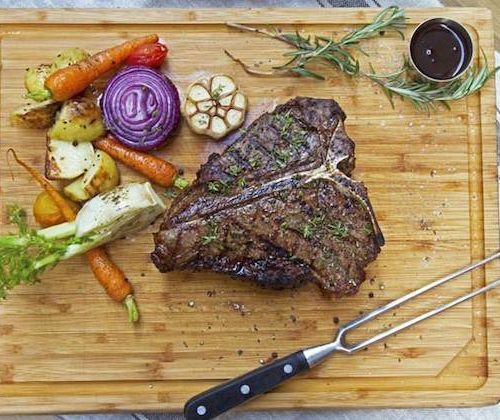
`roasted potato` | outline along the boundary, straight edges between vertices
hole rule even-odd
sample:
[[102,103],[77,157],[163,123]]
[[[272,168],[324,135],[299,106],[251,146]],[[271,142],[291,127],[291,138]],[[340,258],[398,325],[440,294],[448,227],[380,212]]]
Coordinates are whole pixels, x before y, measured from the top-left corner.
[[48,76],[52,73],[52,67],[46,64],[42,64],[37,67],[31,67],[26,70],[24,81],[25,87],[27,91],[26,97],[34,100],[38,102],[44,101],[50,98],[51,94],[49,90],[45,88],[45,81]]
[[50,129],[48,133],[49,138],[58,140],[91,142],[101,136],[105,133],[105,129],[100,108],[92,98],[79,96],[81,97],[72,98],[64,102],[60,111],[57,115],[55,123]]
[[120,183],[120,176],[118,168],[114,160],[106,153],[100,150],[95,152],[95,159],[90,168],[85,174],[64,188],[64,192],[67,197],[74,201],[85,201],[100,193],[108,191],[112,189]]
[[[33,207],[33,214],[35,219],[42,227],[46,227],[55,225],[66,221],[62,213],[54,201],[48,193],[43,190],[36,198]],[[69,205],[77,211],[78,211],[78,207],[74,202],[67,201]]]
[[90,168],[95,159],[94,152],[94,148],[91,142],[79,142],[75,141],[71,142],[63,140],[47,139],[45,170],[46,177],[50,179],[74,179],[81,175]]
[[69,48],[59,53],[56,57],[52,63],[52,67],[53,71],[78,63],[78,62],[88,58],[89,54],[84,50],[75,46],[74,48]]
[[36,128],[40,129],[49,127],[54,123],[56,112],[60,108],[61,104],[50,99],[42,102],[29,101],[22,106],[14,110],[10,115],[10,125],[28,128]]

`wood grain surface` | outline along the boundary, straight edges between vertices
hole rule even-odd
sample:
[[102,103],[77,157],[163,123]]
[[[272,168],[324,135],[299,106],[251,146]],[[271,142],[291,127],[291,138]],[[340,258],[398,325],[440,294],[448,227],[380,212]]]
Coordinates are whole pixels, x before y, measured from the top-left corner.
[[[234,76],[251,101],[247,124],[263,112],[298,94],[337,99],[347,114],[346,130],[356,143],[356,178],[365,182],[387,242],[378,260],[369,267],[367,280],[357,296],[337,300],[323,295],[312,285],[293,291],[270,291],[211,272],[159,274],[149,260],[155,226],[133,239],[119,240],[109,246],[110,253],[134,284],[142,316],[140,325],[130,325],[122,308],[107,298],[81,258],[75,258],[44,274],[40,284],[16,289],[0,307],[0,413],[136,410],[180,410],[185,400],[193,394],[273,358],[332,338],[337,319],[341,323],[498,249],[497,184],[493,81],[476,95],[453,105],[451,111],[428,114],[416,112],[410,104],[398,102],[393,110],[377,87],[362,79],[351,79],[326,68],[329,78],[324,82],[292,78],[262,78],[248,76],[222,53],[223,48],[263,67],[279,62],[284,45],[224,27],[227,20],[342,36],[350,27],[369,22],[377,10],[359,9],[323,10],[277,9],[235,10],[3,10],[0,14],[0,200],[2,207],[0,231],[7,233],[5,203],[16,202],[28,208],[39,190],[22,170],[6,163],[5,152],[10,146],[41,171],[44,163],[44,132],[9,127],[8,112],[22,101],[24,67],[47,61],[65,47],[79,46],[93,52],[135,36],[156,31],[172,50],[164,70],[183,92],[195,78],[224,71]],[[479,405],[496,402],[500,389],[499,292],[492,292],[356,355],[337,356],[298,379],[246,406],[253,408]],[[498,264],[493,264],[367,325],[348,339],[357,340],[488,282],[498,274]],[[190,180],[210,153],[223,150],[231,139],[218,143],[191,133],[186,124],[159,154],[184,168]],[[467,22],[476,42],[493,61],[492,15],[486,9],[440,9],[440,13]],[[388,33],[364,45],[379,72],[397,68],[407,43]],[[410,10],[408,31],[435,10]],[[142,178],[121,166],[123,182]]]
[[493,22],[494,26],[495,38],[495,48],[498,52],[500,49],[500,2],[497,0],[439,0],[444,6],[459,7],[481,7],[488,8],[496,18]]

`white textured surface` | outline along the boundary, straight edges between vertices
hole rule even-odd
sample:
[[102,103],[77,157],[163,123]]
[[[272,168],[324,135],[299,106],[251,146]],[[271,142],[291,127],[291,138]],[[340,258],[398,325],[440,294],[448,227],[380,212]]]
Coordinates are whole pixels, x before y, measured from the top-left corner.
[[[439,0],[257,0],[253,1],[235,0],[221,0],[190,0],[186,1],[164,0],[130,0],[126,1],[108,0],[0,0],[0,7],[174,7],[307,7],[360,6],[383,7],[396,4],[406,7],[440,7]],[[500,406],[478,408],[458,409],[395,409],[373,410],[295,410],[262,412],[230,413],[220,416],[220,420],[363,420],[500,420]],[[68,415],[60,416],[67,420],[180,420],[184,417],[179,414],[152,414],[80,415]],[[497,75],[497,120],[500,120],[500,97],[498,93],[500,85],[500,71]],[[497,65],[500,65],[500,54],[496,53]],[[79,407],[74,406],[76,412]]]

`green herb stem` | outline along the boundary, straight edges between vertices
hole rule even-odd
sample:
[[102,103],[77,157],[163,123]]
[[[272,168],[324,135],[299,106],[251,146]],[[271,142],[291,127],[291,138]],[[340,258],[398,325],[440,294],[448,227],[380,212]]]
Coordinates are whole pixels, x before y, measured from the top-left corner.
[[431,82],[414,77],[413,72],[406,59],[401,68],[394,73],[385,75],[376,74],[372,66],[370,72],[361,71],[358,59],[352,54],[356,50],[368,56],[359,46],[360,41],[379,36],[383,32],[390,30],[398,33],[403,37],[402,29],[404,29],[406,20],[405,11],[397,6],[392,6],[381,11],[370,24],[351,31],[338,40],[328,37],[317,35],[302,36],[299,32],[289,33],[249,27],[241,24],[227,23],[228,26],[249,32],[260,34],[283,42],[294,48],[283,55],[290,60],[269,70],[261,70],[247,64],[227,51],[224,52],[234,61],[241,65],[245,71],[251,74],[268,76],[273,75],[293,75],[325,80],[324,76],[310,69],[309,65],[318,62],[333,67],[350,76],[361,76],[369,79],[379,85],[389,99],[390,103],[394,108],[394,97],[409,100],[417,110],[428,111],[442,105],[449,108],[448,102],[459,100],[478,91],[500,68],[490,71],[486,57],[483,51],[483,64],[479,69],[473,68],[468,71],[464,77],[447,84]]
[[18,226],[18,235],[0,235],[0,299],[5,298],[8,290],[20,284],[32,284],[38,280],[38,276],[47,268],[56,264],[61,260],[86,251],[95,245],[97,238],[78,238],[74,237],[75,223],[65,223],[37,231],[27,228],[26,213],[17,206],[9,206],[9,220]]
[[266,71],[256,69],[247,65],[227,51],[224,52],[234,61],[240,64],[248,73],[260,75],[282,75],[287,73],[324,80],[324,76],[310,70],[307,66],[316,61],[332,66],[351,76],[357,75],[359,71],[359,62],[352,53],[350,49],[362,51],[358,45],[361,40],[373,38],[379,36],[380,32],[392,30],[397,32],[403,36],[401,31],[405,26],[405,11],[397,6],[393,6],[385,9],[377,15],[371,23],[348,33],[338,41],[322,36],[303,36],[298,31],[294,33],[283,33],[276,30],[272,32],[265,29],[255,28],[235,23],[226,23],[227,26],[249,32],[260,34],[281,41],[295,48],[284,54],[289,60],[283,64]]
[[128,295],[123,302],[123,303],[126,308],[128,313],[128,317],[129,321],[133,323],[138,322],[138,321],[140,317],[139,312],[135,299],[133,295]]
[[386,75],[377,75],[371,66],[371,73],[364,73],[364,75],[381,87],[394,109],[394,96],[399,96],[402,100],[407,99],[419,110],[427,111],[435,108],[440,104],[448,108],[449,106],[448,102],[461,99],[478,91],[500,68],[499,66],[490,72],[486,55],[483,53],[483,65],[478,69],[474,67],[467,71],[466,75],[462,78],[446,84],[407,78],[408,74],[411,70],[410,66],[406,60],[401,69],[394,73]]

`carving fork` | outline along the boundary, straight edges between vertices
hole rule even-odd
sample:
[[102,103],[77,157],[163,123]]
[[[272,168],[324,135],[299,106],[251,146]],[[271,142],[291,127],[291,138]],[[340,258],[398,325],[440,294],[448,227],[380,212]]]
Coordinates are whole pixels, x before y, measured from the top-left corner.
[[344,324],[339,327],[333,341],[317,346],[301,350],[221,384],[195,396],[186,403],[184,409],[184,414],[187,420],[202,420],[214,418],[226,411],[267,392],[301,372],[307,370],[320,363],[336,352],[352,354],[389,337],[474,297],[500,286],[500,278],[481,288],[475,290],[425,313],[379,333],[367,339],[354,344],[347,344],[345,337],[348,332],[390,310],[405,303],[422,294],[462,275],[478,268],[500,257],[500,250],[485,259],[467,266],[455,272],[428,284],[370,312]]

